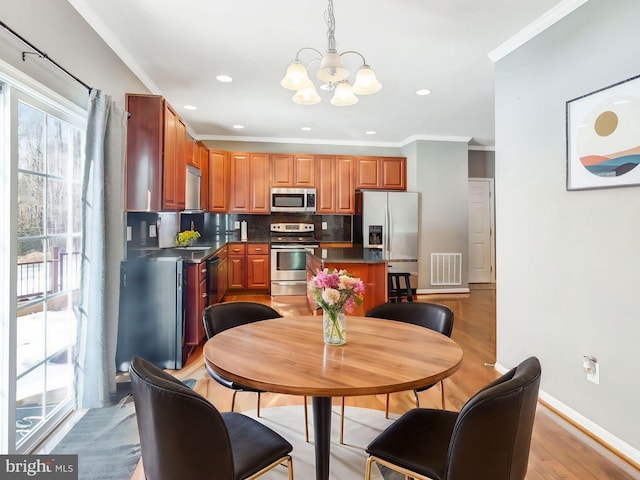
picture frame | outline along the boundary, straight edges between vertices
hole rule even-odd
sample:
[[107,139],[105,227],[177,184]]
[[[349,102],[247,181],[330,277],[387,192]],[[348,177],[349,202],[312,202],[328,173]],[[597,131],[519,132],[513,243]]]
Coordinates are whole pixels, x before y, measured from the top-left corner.
[[566,102],[567,182],[567,190],[579,190],[631,186],[640,185],[640,75],[639,75],[570,100]]

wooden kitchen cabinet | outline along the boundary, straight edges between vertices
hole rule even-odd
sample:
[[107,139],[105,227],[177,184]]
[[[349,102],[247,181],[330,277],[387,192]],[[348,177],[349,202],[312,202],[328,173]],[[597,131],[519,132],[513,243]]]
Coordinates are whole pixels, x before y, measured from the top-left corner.
[[196,168],[201,169],[200,144],[200,143],[193,139],[188,138],[186,145],[186,163]]
[[406,190],[406,157],[383,157],[361,156],[356,158],[355,174],[356,189],[385,189]]
[[355,191],[354,168],[354,158],[350,156],[335,156],[317,155],[316,160],[317,197],[316,208],[316,214],[353,214],[355,210]]
[[271,174],[271,187],[284,187],[307,188],[312,188],[316,186],[315,177],[315,159],[314,155],[272,154],[270,158]]
[[209,203],[209,149],[203,144],[198,142],[198,152],[201,175],[200,190],[200,209],[207,211]]
[[230,243],[228,247],[228,290],[255,290],[268,291],[270,287],[269,252],[269,244],[250,244],[244,243]]
[[239,289],[247,289],[246,268],[246,244],[242,243],[230,243],[228,249],[228,290]]
[[127,126],[127,142],[125,190],[126,194],[125,207],[127,211],[172,211],[184,209],[185,201],[186,157],[186,128],[184,123],[164,98],[156,95],[142,95],[126,94],[127,111],[130,115]]
[[229,209],[229,174],[230,170],[229,157],[229,153],[224,151],[214,150],[209,150],[208,154],[209,160],[208,183],[208,206],[206,210],[216,213],[227,213]]
[[207,273],[207,269],[206,262],[195,264],[187,264],[186,269],[186,287],[185,332],[185,344],[193,346],[198,345],[205,335],[202,319],[202,311],[208,306]]
[[269,154],[263,153],[232,153],[230,159],[230,198],[229,213],[270,213],[270,161]]
[[270,286],[270,269],[269,244],[247,244],[247,288],[250,290],[269,290]]

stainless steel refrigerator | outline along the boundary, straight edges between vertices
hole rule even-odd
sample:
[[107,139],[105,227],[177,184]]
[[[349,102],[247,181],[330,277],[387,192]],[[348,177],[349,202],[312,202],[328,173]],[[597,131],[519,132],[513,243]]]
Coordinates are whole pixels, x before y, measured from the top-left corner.
[[418,224],[419,220],[418,215],[419,197],[417,192],[363,190],[356,192],[356,213],[354,217],[354,244],[367,248],[378,249],[382,250],[385,259],[389,261],[389,272],[409,272],[411,276],[411,287],[415,290],[418,284]]

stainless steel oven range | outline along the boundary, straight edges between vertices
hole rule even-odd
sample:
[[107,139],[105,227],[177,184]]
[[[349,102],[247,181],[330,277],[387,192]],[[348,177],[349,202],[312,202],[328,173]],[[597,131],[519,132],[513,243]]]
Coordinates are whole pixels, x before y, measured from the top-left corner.
[[275,223],[270,225],[271,259],[271,296],[302,296],[306,295],[306,253],[308,249],[312,249],[320,246],[314,237],[315,227],[313,223]]

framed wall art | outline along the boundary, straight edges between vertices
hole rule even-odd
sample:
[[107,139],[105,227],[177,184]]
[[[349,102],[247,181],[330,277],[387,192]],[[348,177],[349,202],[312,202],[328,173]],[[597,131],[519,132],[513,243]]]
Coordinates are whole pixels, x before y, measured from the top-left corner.
[[567,174],[567,190],[576,190],[640,185],[640,75],[639,75],[566,102]]

